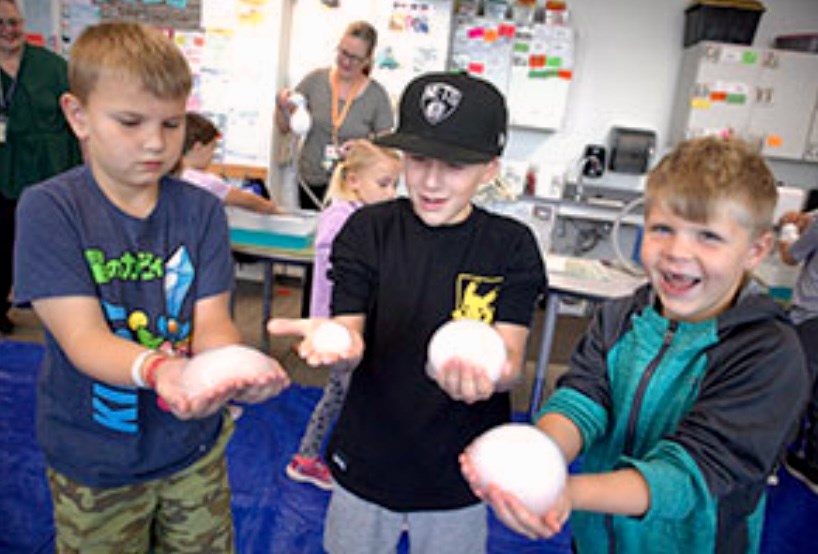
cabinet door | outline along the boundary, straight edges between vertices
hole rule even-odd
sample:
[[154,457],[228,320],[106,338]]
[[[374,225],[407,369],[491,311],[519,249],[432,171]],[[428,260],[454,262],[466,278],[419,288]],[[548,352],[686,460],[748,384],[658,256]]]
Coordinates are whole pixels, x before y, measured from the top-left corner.
[[758,50],[741,46],[704,42],[685,51],[679,85],[680,100],[683,104],[677,108],[674,125],[674,139],[679,140],[699,136],[719,134],[733,134],[744,135],[748,130],[755,86],[760,70],[760,54]]
[[755,88],[755,100],[749,123],[748,137],[760,140],[763,155],[775,158],[798,160],[804,159],[818,92],[818,56],[804,53],[775,50],[767,50],[762,53],[761,72]]

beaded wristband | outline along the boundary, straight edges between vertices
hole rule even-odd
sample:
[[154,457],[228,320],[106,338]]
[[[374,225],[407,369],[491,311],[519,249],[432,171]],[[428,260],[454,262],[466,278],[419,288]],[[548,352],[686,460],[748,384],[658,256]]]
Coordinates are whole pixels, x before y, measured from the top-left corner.
[[155,390],[156,388],[156,372],[161,365],[171,359],[169,356],[160,353],[158,355],[148,362],[145,372],[145,381],[148,387]]
[[133,361],[131,367],[131,379],[135,386],[139,388],[148,388],[145,382],[142,378],[142,367],[146,359],[156,351],[148,349],[141,352]]

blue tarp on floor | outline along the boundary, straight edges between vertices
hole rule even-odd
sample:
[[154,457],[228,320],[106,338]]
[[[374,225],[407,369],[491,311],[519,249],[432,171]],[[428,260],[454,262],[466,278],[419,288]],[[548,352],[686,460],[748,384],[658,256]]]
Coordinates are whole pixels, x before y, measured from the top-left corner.
[[[294,385],[278,397],[260,405],[246,408],[228,449],[228,456],[238,551],[243,554],[320,554],[323,519],[329,494],[313,487],[289,481],[283,470],[297,444],[313,406],[320,396],[320,390]],[[41,345],[6,341],[0,343],[0,551],[7,554],[52,552],[53,530],[50,500],[44,474],[44,462],[34,440],[34,381],[43,352]],[[815,551],[812,530],[818,518],[818,498],[782,470],[780,485],[770,490],[763,554],[804,554]],[[564,533],[552,541],[530,541],[513,533],[498,523],[492,516],[490,520],[489,553],[494,554],[553,554],[570,552],[568,534]],[[400,545],[399,552],[408,552],[405,542]]]

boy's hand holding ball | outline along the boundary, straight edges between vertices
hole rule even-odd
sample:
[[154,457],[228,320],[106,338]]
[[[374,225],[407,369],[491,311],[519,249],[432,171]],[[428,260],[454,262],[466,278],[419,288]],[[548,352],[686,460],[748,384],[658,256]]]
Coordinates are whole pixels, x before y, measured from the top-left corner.
[[155,385],[157,393],[175,415],[181,419],[205,417],[219,410],[228,401],[233,399],[245,402],[257,403],[277,394],[289,384],[289,377],[276,360],[254,349],[240,345],[228,345],[203,352],[188,360],[172,359],[164,363],[165,367],[157,370]]
[[286,335],[299,335],[304,338],[298,346],[298,355],[312,366],[330,365],[342,369],[348,367],[350,369],[359,363],[363,350],[363,342],[359,334],[350,330],[347,326],[334,320],[326,318],[294,319],[271,319],[267,329],[273,336]]
[[493,326],[477,320],[461,319],[447,322],[436,331],[429,342],[427,372],[452,398],[470,403],[486,399],[494,393],[496,383],[508,369],[507,351],[503,339]]
[[547,435],[533,425],[512,423],[493,428],[479,436],[460,457],[461,471],[476,495],[491,505],[499,519],[516,531],[531,538],[549,538],[560,531],[570,513],[570,503],[565,491],[567,477],[566,462],[557,444]]

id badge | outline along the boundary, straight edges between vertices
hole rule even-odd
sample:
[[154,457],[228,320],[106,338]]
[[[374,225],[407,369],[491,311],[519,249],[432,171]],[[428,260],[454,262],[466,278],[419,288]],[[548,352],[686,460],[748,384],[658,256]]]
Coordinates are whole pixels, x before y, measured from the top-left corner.
[[4,144],[6,142],[7,128],[7,119],[4,114],[0,114],[0,144]]
[[340,149],[334,144],[328,144],[324,150],[324,155],[322,161],[322,166],[328,173],[332,172],[336,163],[341,159],[340,153]]

